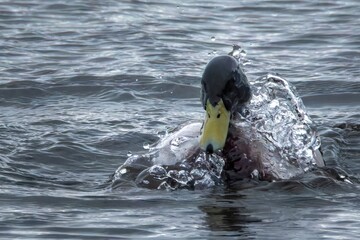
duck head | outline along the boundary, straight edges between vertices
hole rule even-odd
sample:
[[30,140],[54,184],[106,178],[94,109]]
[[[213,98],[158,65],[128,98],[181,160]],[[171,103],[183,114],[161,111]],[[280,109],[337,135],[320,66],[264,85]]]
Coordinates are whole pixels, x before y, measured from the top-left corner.
[[228,55],[214,57],[206,66],[201,81],[201,100],[203,107],[206,112],[200,140],[200,148],[211,154],[215,151],[220,150],[224,147],[226,140],[231,119],[234,112],[238,111],[240,107],[250,99],[251,95],[250,87],[246,76],[241,69],[237,60],[233,57]]

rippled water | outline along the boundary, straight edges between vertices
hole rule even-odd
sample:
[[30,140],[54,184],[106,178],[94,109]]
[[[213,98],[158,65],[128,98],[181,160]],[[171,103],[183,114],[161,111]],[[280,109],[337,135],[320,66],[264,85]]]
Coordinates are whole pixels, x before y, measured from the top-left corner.
[[[44,238],[75,239],[158,238],[239,239],[357,239],[360,234],[360,195],[359,191],[360,155],[359,141],[360,83],[360,4],[356,0],[334,1],[184,1],[180,4],[175,1],[0,1],[0,239],[33,239]],[[168,191],[154,190],[128,185],[111,190],[107,182],[110,176],[130,155],[148,153],[148,145],[157,141],[168,131],[188,121],[203,119],[203,111],[199,100],[200,78],[205,65],[213,56],[230,52],[233,44],[241,45],[244,68],[250,81],[269,72],[280,74],[294,84],[319,131],[325,160],[328,168],[300,178],[239,188],[222,185],[195,191],[186,190]],[[353,183],[341,181],[346,174]]]

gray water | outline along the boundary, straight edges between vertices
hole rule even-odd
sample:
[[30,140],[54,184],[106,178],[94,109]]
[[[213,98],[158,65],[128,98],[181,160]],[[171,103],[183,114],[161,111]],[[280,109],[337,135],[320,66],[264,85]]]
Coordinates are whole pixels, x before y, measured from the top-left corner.
[[[83,0],[61,1],[0,1],[0,239],[139,239],[143,238],[218,239],[358,239],[360,235],[360,150],[359,146],[360,136],[360,4],[357,0],[329,1],[214,1],[87,1]],[[108,183],[109,176],[132,154],[147,153],[148,144],[156,142],[168,131],[188,121],[202,120],[203,112],[199,99],[200,78],[205,65],[212,57],[230,52],[233,44],[241,45],[244,68],[250,81],[270,72],[284,77],[295,86],[318,129],[327,169],[293,179],[269,183],[261,183],[247,188],[223,185],[195,191],[187,190],[166,191],[141,188],[130,184],[112,190]]]

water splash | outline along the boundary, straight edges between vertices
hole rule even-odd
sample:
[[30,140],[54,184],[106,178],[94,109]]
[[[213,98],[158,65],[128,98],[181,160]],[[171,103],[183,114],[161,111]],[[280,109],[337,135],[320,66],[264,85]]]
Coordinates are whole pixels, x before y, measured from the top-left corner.
[[150,144],[146,142],[143,143],[143,147],[145,150],[149,150],[150,148]]
[[199,140],[199,135],[202,124],[200,121],[182,126],[170,133],[166,132],[166,136],[156,145],[149,149],[149,153],[142,155],[133,155],[128,158],[122,166],[120,166],[114,174],[112,180],[112,188],[122,185],[118,183],[129,181],[135,182],[138,186],[155,189],[161,189],[172,190],[180,188],[195,189],[199,189],[211,187],[222,183],[222,173],[225,163],[222,157],[215,155],[210,156],[200,151],[198,144]]
[[156,135],[160,138],[164,138],[169,134],[168,129],[164,128],[163,130],[160,130],[156,132]]
[[[321,143],[320,139],[316,132],[312,121],[306,112],[305,108],[301,99],[297,94],[295,88],[284,79],[275,75],[269,74],[252,82],[251,81],[253,93],[250,103],[242,110],[241,114],[245,121],[238,124],[244,129],[256,129],[254,138],[262,139],[269,153],[267,157],[268,168],[276,169],[279,177],[285,179],[290,178],[299,173],[308,171],[312,169],[317,165],[322,165],[322,161],[321,156],[318,156]],[[288,170],[290,165],[296,166],[299,170],[293,172]]]
[[130,179],[134,176],[136,177],[135,182],[138,186],[157,189],[170,190],[175,190],[180,188],[195,189],[203,189],[218,185],[222,183],[222,170],[225,164],[224,160],[220,157],[216,155],[207,156],[205,153],[198,154],[192,159],[185,159],[172,166],[168,165],[159,165],[155,164],[142,170],[135,167],[144,164],[144,158],[148,165],[152,164],[151,156],[143,156],[139,158],[129,158],[127,162],[116,171],[113,177],[113,187],[119,181]]
[[240,48],[242,47],[236,44],[234,44],[233,47],[232,51],[227,54],[231,56],[232,56],[238,60],[240,59],[241,54],[240,54],[242,49]]
[[246,50],[241,47],[240,45],[234,44],[233,47],[232,51],[227,54],[231,56],[232,56],[238,60],[242,65],[246,65],[250,63],[250,62],[251,61],[246,58],[247,54]]
[[[250,143],[252,150],[261,154],[261,165],[251,164],[257,159],[252,159],[251,155],[237,153],[238,161],[247,162],[251,169],[248,173],[244,170],[244,178],[262,179],[264,172],[269,173],[276,179],[288,179],[311,170],[317,165],[322,166],[323,164],[320,152],[320,139],[313,127],[313,123],[307,113],[301,99],[297,94],[295,88],[284,79],[278,76],[270,74],[251,82],[252,100],[238,112],[238,120],[233,123],[241,132],[242,136]],[[158,144],[151,148],[148,144],[144,144],[144,149],[149,149],[149,153],[140,156],[130,155],[126,162],[115,172],[113,179],[114,187],[118,181],[133,180],[139,186],[148,188],[172,190],[180,188],[198,189],[211,187],[222,183],[224,172],[225,160],[220,156],[216,155],[208,156],[200,150],[198,145],[201,123],[191,123],[170,133],[162,133],[158,135],[165,135]],[[234,175],[239,176],[241,170],[236,170]]]

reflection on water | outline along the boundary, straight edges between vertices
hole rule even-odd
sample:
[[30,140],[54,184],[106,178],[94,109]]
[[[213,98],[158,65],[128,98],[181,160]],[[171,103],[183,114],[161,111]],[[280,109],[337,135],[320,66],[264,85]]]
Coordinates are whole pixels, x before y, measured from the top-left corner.
[[245,207],[240,204],[233,204],[236,202],[241,202],[244,196],[238,195],[230,192],[229,194],[220,195],[215,197],[216,201],[213,205],[207,205],[199,206],[200,210],[205,213],[205,219],[206,223],[211,230],[218,235],[226,235],[234,237],[245,237],[251,239],[252,235],[248,228],[249,228],[249,223],[261,222],[261,219],[257,219],[251,216],[251,214]]

